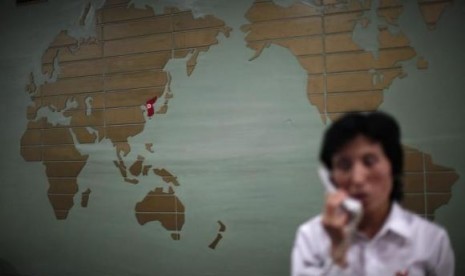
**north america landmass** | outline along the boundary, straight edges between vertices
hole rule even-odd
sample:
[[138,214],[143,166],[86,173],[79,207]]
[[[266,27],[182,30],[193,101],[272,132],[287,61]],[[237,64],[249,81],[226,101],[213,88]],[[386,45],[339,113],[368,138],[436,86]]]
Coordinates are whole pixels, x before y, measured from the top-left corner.
[[[409,76],[403,70],[403,62],[414,61],[419,71],[428,69],[427,57],[419,56],[397,22],[405,9],[403,1],[397,0],[360,1],[356,0],[297,1],[286,7],[267,0],[256,0],[245,15],[250,23],[242,26],[242,31],[246,33],[247,46],[255,52],[249,60],[254,61],[272,44],[288,49],[307,73],[307,97],[310,104],[316,107],[323,123],[327,123],[347,112],[354,111],[368,112],[377,110],[384,101],[384,94],[395,80]],[[434,212],[450,200],[452,186],[459,178],[454,169],[434,163],[430,155],[409,145],[404,145],[404,207],[429,219],[434,219]],[[429,30],[433,31],[444,10],[452,5],[452,1],[418,0],[417,5]],[[368,46],[356,40],[358,33],[366,36],[373,36],[374,40]]]
[[[108,0],[95,13],[96,20],[95,37],[75,38],[65,30],[58,34],[42,55],[41,68],[46,80],[39,83],[32,72],[26,89],[32,103],[27,109],[28,125],[21,139],[21,154],[25,161],[43,163],[49,186],[47,196],[57,219],[65,221],[79,197],[79,175],[87,163],[88,156],[77,150],[79,144],[97,144],[107,138],[114,148],[113,166],[125,185],[137,185],[141,177],[156,177],[164,180],[165,186],[157,186],[133,206],[139,224],[157,221],[169,232],[173,240],[180,240],[187,209],[175,193],[182,186],[176,176],[169,168],[158,167],[147,162],[146,154],[154,154],[152,141],[147,141],[144,152],[138,152],[135,161],[128,158],[132,148],[127,139],[142,133],[148,120],[156,120],[160,116],[169,116],[169,104],[175,93],[171,89],[171,77],[165,66],[172,59],[185,59],[187,75],[193,74],[200,53],[208,54],[210,47],[216,45],[220,34],[228,37],[231,30],[224,21],[211,14],[196,18],[191,11],[176,7],[167,7],[157,14],[151,7],[140,9],[123,0]],[[418,55],[397,22],[404,9],[402,1],[328,1],[296,2],[289,6],[282,6],[270,1],[256,0],[244,15],[250,23],[242,27],[248,48],[255,50],[250,62],[259,57],[272,44],[288,49],[308,74],[307,99],[315,108],[323,123],[328,123],[343,113],[351,110],[376,111],[383,101],[385,92],[396,79],[407,77],[401,62],[415,60],[419,70],[428,70],[427,58]],[[434,219],[435,210],[448,202],[451,196],[451,186],[459,179],[454,169],[434,163],[431,155],[405,144],[405,197],[404,206],[430,219]],[[433,30],[443,11],[450,5],[450,1],[417,1],[429,29]],[[376,24],[378,47],[370,52],[353,39],[355,30],[363,32],[370,30],[370,24]],[[227,227],[219,220],[219,232],[209,248],[215,248]],[[81,206],[85,208],[91,199],[91,189],[80,193]],[[92,10],[89,2],[79,22],[84,23]]]

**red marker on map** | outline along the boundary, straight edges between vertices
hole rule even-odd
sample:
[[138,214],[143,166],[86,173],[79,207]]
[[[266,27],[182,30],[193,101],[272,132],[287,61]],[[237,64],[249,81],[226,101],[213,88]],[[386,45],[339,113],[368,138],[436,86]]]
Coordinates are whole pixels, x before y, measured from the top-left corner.
[[157,97],[155,97],[151,99],[146,102],[146,106],[149,118],[150,116],[151,118],[154,114],[154,107],[156,100],[157,102]]

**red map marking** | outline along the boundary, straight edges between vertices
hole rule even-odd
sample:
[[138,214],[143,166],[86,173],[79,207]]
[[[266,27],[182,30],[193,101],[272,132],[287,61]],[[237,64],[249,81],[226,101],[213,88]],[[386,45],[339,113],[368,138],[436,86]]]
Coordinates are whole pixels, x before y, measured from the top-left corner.
[[157,97],[155,97],[151,99],[146,102],[146,106],[149,118],[150,116],[151,118],[154,114],[154,105],[157,100]]

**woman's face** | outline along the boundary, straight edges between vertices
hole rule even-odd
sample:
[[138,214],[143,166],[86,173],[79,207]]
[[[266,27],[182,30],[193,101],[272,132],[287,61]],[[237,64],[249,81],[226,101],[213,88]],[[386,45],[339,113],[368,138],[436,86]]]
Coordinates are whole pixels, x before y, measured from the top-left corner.
[[390,203],[390,196],[393,186],[392,170],[390,162],[384,153],[381,144],[373,141],[363,135],[359,135],[349,142],[338,152],[332,157],[332,179],[340,189],[344,190],[352,197],[361,201],[364,208],[365,214],[376,214],[388,210]]

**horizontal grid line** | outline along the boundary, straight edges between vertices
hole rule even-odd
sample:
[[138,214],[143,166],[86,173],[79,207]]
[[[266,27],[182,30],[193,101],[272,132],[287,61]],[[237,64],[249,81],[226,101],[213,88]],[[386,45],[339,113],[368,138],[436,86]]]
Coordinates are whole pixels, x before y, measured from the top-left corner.
[[[348,14],[353,14],[362,13],[366,11],[369,11],[371,9],[362,9],[358,10],[342,11],[327,13],[323,13],[311,15],[307,15],[288,17],[275,18],[267,19],[259,19],[254,21],[250,21],[247,17],[248,22],[250,23],[245,25],[251,25],[259,23],[261,24],[263,23],[270,22],[283,21],[297,19],[314,18],[318,18],[318,17],[324,20],[327,17],[335,16],[339,15]],[[384,9],[389,9],[387,8],[381,8]]]
[[[77,75],[75,76],[61,77],[56,80],[64,80],[77,79],[91,77],[99,77],[103,80],[104,78],[108,80],[110,78],[114,76],[123,75],[128,75],[132,73],[137,73],[152,72],[156,73],[160,72],[161,73],[166,72],[161,68],[146,68],[148,69],[133,70],[129,71],[109,72],[103,72],[98,74],[86,75]],[[54,83],[49,83],[52,84]]]
[[151,195],[147,194],[146,197],[146,198],[148,197],[152,198],[161,197],[173,197],[173,201],[175,197],[176,197],[174,193],[172,194],[161,194]]
[[[342,31],[326,32],[326,33],[324,32],[316,34],[308,35],[293,36],[282,38],[277,38],[271,40],[295,39],[308,37],[312,38],[317,37],[331,36],[335,35],[346,34],[350,34],[354,31],[348,30],[350,31]],[[265,41],[271,39],[260,39],[258,40],[247,40],[247,42]]]
[[[268,43],[272,43],[275,41],[281,41],[297,39],[304,38],[311,38],[322,37],[321,41],[323,40],[325,36],[329,36],[328,35],[327,33],[319,33],[317,34],[297,36],[282,37],[251,40],[247,40],[248,43],[261,43],[259,42]],[[358,50],[338,51],[333,51],[329,52],[323,49],[323,51],[319,53],[311,54],[307,54],[308,55],[317,55],[325,53],[328,55],[335,55],[340,53],[353,52],[366,53],[367,51],[363,49]],[[385,46],[387,47],[381,46],[379,47],[379,51],[384,50],[388,50],[408,48],[413,48],[409,45],[404,45],[402,46]],[[336,34],[341,34],[348,33],[350,32],[339,32]],[[296,55],[297,57],[302,56],[306,56],[306,54],[305,54],[301,55]]]
[[[65,163],[82,162],[86,162],[87,158],[83,159],[76,160],[72,159],[46,159],[42,157],[40,161],[44,162],[45,163]],[[78,176],[79,175],[75,176],[78,177]],[[83,155],[86,156],[88,155]]]
[[405,7],[401,4],[397,5],[384,6],[378,7],[378,10],[382,10],[393,9],[401,8]]
[[[52,129],[58,129],[67,128],[86,127],[102,127],[105,125],[101,124],[103,125],[89,125],[69,126],[71,125],[65,126],[56,126],[52,127],[36,128],[32,128],[35,129],[45,130]],[[145,123],[130,123],[126,124],[111,124],[106,126],[105,128],[114,127],[136,126],[145,126]]]
[[[325,52],[327,56],[335,55],[339,54],[352,53],[370,53],[370,51],[367,51],[363,49],[359,49],[361,50],[351,50],[333,51],[329,51],[331,52],[325,51]],[[404,46],[390,46],[384,47],[380,46],[378,49],[378,52],[381,52],[387,50],[394,50],[398,49],[411,48],[411,46],[410,45],[406,45]]]
[[250,23],[245,25],[261,24],[263,24],[271,22],[284,21],[297,19],[316,18],[320,18],[320,19],[324,18],[324,15],[322,14],[314,14],[312,15],[305,15],[297,16],[285,17],[266,19],[260,19],[252,21],[250,21],[247,17],[247,19]]
[[[310,54],[295,55],[297,58],[302,57],[308,57],[323,56],[324,54],[327,56],[345,54],[354,54],[367,53],[367,51],[366,51],[362,49],[358,50],[336,51],[328,52],[326,51],[318,53]],[[411,48],[411,46],[405,45],[407,46],[402,46],[384,47],[380,47],[378,51],[378,52],[385,51],[394,50],[398,50],[407,48]]]
[[[153,36],[160,36],[164,35],[173,34],[173,35],[187,33],[191,31],[208,30],[219,30],[227,26],[225,25],[219,25],[215,26],[208,27],[194,28],[174,31],[161,32],[157,33],[151,33],[139,35],[122,37],[118,38],[110,39],[103,39],[99,40],[96,42],[89,43],[83,45],[92,45],[96,44],[97,45],[101,43],[117,41],[128,39],[141,38]],[[54,45],[50,45],[47,49],[47,50],[52,49],[50,50],[56,49],[65,48],[63,47],[69,48],[69,46],[77,45],[79,43],[77,42],[73,43],[67,44]],[[75,52],[79,52],[78,48]],[[43,63],[46,64],[53,64],[51,63]]]
[[[76,40],[76,42],[72,43],[59,44],[55,45],[52,44],[45,50],[52,49],[50,50],[62,48],[64,47],[69,48],[70,46],[74,46],[78,45],[78,41]],[[74,39],[76,38],[70,37],[73,39]]]
[[64,193],[47,193],[47,196],[64,196],[68,197],[72,196],[73,198],[77,193],[78,195],[78,191],[75,193],[68,193],[70,194]]
[[[327,114],[330,115],[343,115],[348,113],[346,112],[332,112],[328,111]],[[366,109],[365,111],[365,109],[362,111],[367,112],[373,112],[378,110],[376,109]],[[325,116],[325,114],[324,113],[320,113],[321,116]]]
[[[102,12],[101,17],[102,15],[102,22],[97,23],[97,26],[107,25],[114,25],[123,23],[130,22],[144,21],[144,19],[155,18],[169,17],[173,15],[177,15],[185,13],[190,13],[191,11],[190,10],[186,10],[171,12],[167,14],[156,14],[155,10],[154,13],[155,15],[139,17],[124,19],[120,20],[104,21],[103,9]],[[121,7],[125,5],[123,5],[112,5],[112,7]],[[143,9],[136,9],[139,10],[145,10]],[[102,8],[105,9],[105,8],[106,7]]]
[[65,179],[72,180],[76,179],[76,177],[47,177],[49,181],[50,180],[61,180]]
[[[400,65],[396,66],[388,67],[378,67],[380,68],[372,67],[363,69],[351,70],[350,71],[348,70],[336,71],[338,70],[332,71],[328,71],[328,75],[339,73],[347,73],[362,72],[366,72],[371,69],[380,70],[398,69],[402,69],[402,66]],[[323,74],[321,73],[309,73],[306,75],[311,76],[320,76]]]
[[[95,94],[98,92],[102,92],[100,91],[84,91],[80,92],[74,93],[54,94],[48,94],[41,97],[55,97],[71,95],[82,94]],[[135,89],[145,89],[155,87],[165,87],[163,86],[143,86],[139,87],[132,87],[116,89],[111,89],[107,91],[121,91]],[[106,89],[105,91],[104,89],[104,93],[107,93]]]
[[[364,73],[370,73],[369,70],[356,70],[352,71],[336,72],[327,73],[326,75],[331,77],[339,75],[355,74]],[[391,67],[387,68],[381,69],[376,69],[376,70],[381,72],[381,73],[393,71],[397,71],[397,70],[402,67]],[[310,74],[306,74],[313,77],[317,75],[312,73]],[[323,74],[319,74],[322,76],[323,76]]]
[[[435,169],[431,169],[425,172],[431,173],[442,172],[456,172],[453,170],[448,169],[442,170]],[[423,172],[424,168],[420,168],[422,169],[414,170],[404,170],[405,173],[414,173]]]
[[63,96],[79,94],[95,94],[102,91],[103,90],[92,90],[88,91],[80,91],[73,93],[74,92],[66,93],[67,92],[60,94],[54,94],[55,92],[52,94],[48,93],[40,93],[42,94],[41,97],[54,97]]
[[[103,56],[95,58],[88,58],[71,60],[59,61],[59,63],[70,62],[88,61],[95,60],[99,60],[109,58],[123,57],[126,56],[137,55],[154,53],[163,52],[167,52],[185,50],[194,50],[200,47],[208,47],[217,44],[209,44],[209,45],[190,47],[177,47],[169,49],[165,49],[153,51],[147,51],[137,52],[112,55]],[[48,65],[53,65],[53,63],[43,63],[41,64]],[[172,59],[173,57],[169,58]]]
[[[74,63],[89,61],[97,61],[101,60],[105,62],[107,62],[106,59],[113,59],[116,57],[141,55],[154,53],[158,53],[165,52],[169,54],[168,56],[170,56],[171,52],[171,50],[161,50],[157,51],[151,51],[139,53],[134,53],[122,55],[112,56],[103,56],[95,58],[91,58],[74,60],[65,60],[59,61],[59,64],[63,64]],[[52,65],[53,67],[53,62],[45,62],[47,63],[42,63],[42,65]]]
[[[68,48],[71,46],[76,46],[78,45],[78,41],[74,42],[76,43],[68,44],[51,45],[45,50],[52,50],[56,49],[60,50],[60,48]],[[84,46],[90,45],[94,45],[98,46],[101,41],[99,40],[95,42],[83,43],[80,45],[86,45]],[[79,51],[79,47],[78,49],[72,51],[76,52]],[[42,57],[43,58],[44,54]]]
[[[57,80],[62,80],[73,79],[83,77],[102,76],[104,73],[106,78],[108,76],[106,72],[103,72],[100,74],[101,73],[97,74],[81,75],[77,75],[63,76],[58,78]],[[155,69],[159,69],[154,67],[155,68],[150,68],[141,70],[129,71],[122,71],[111,73],[109,73],[111,77],[111,74],[127,73],[140,72],[147,71]],[[160,72],[164,72],[162,69],[164,68],[159,68],[161,69]]]
[[[323,13],[310,15],[296,16],[286,17],[267,19],[260,19],[253,21],[251,21],[247,18],[251,24],[275,21],[294,19],[309,18],[320,17],[324,18],[328,16],[335,16],[347,14],[354,14],[366,12],[371,10],[371,8],[360,8],[362,9],[352,10],[346,10],[334,11],[330,12],[324,11]],[[379,7],[376,11],[380,11],[392,9],[397,9],[403,7],[402,5],[394,5],[392,6]],[[266,2],[269,3],[271,2]]]
[[[331,74],[332,73],[341,73],[348,72],[346,73],[352,72],[356,72],[367,71],[371,69],[379,70],[383,70],[397,68],[402,69],[402,66],[400,65],[396,66],[388,67],[370,67],[362,69],[354,70],[337,70],[327,71]],[[310,73],[309,75],[311,75]]]
[[125,3],[109,4],[104,4],[102,8],[101,9],[111,8],[116,7],[122,7],[126,6],[127,8],[127,5],[131,2],[129,1]]
[[448,0],[428,0],[430,1],[426,0],[427,1],[423,0],[424,1],[420,0],[418,2],[418,4],[423,5],[432,5],[440,3],[448,3],[450,4],[454,1]]
[[50,148],[60,148],[60,146],[76,146],[76,144],[72,143],[66,143],[64,144],[37,144],[30,146],[25,146],[21,145],[21,147],[33,147]]
[[[82,163],[86,164],[87,162],[88,161],[78,160],[41,160],[45,162],[43,163]],[[68,176],[66,177],[70,177],[72,176]]]
[[[104,95],[111,93],[109,94],[115,94],[129,92],[133,90],[141,90],[153,88],[157,88],[164,89],[165,85],[160,85],[162,86],[157,86],[137,87],[133,88],[115,89],[99,91],[89,92],[85,92],[71,93],[63,94],[49,95],[39,96],[38,98],[44,99],[49,98],[65,97],[72,96],[83,96],[91,94]],[[41,103],[42,104],[38,108],[46,106]],[[30,113],[32,114],[36,112],[29,112]]]
[[171,31],[153,33],[141,34],[137,35],[133,35],[121,37],[112,38],[108,39],[102,38],[101,42],[105,42],[123,40],[129,38],[137,38],[142,37],[153,36],[161,34],[177,34],[186,33],[192,31],[204,30],[221,29],[227,26],[223,24],[224,25],[214,25],[206,27],[201,27],[184,29]]
[[[119,74],[131,73],[138,72],[151,71],[155,71],[156,69],[160,69],[159,72],[164,72],[162,67],[151,67],[147,68],[138,70],[124,71],[106,72],[102,71],[101,73],[96,74],[76,75],[61,76],[61,78],[59,74],[59,78],[56,80],[63,80],[79,78],[92,77],[97,77],[105,75],[104,77],[106,77]],[[55,82],[53,82],[49,84],[53,84]],[[91,61],[93,60],[88,60]]]
[[327,94],[328,98],[331,95],[345,94],[362,93],[366,94],[371,93],[376,93],[383,92],[384,89],[371,89],[367,90],[363,90],[345,91],[329,91],[318,93],[308,93],[308,95],[322,95]]
[[[451,193],[449,192],[427,192],[427,195],[451,195]],[[404,195],[408,195],[423,196],[425,195],[425,192],[405,192]]]
[[185,214],[185,210],[184,212],[179,211],[169,212],[165,212],[149,211],[137,211],[134,213],[139,214]]
[[[367,8],[365,8],[357,10],[344,11],[340,11],[325,13],[325,16],[337,15],[344,14],[354,13],[371,11],[371,7]],[[395,9],[403,7],[402,5],[393,5],[395,6],[390,6],[378,7],[377,11],[393,9]]]
[[[456,173],[456,171],[452,170],[427,170],[426,173],[429,174],[445,174]],[[408,171],[404,172],[404,175],[423,175],[423,172],[421,171]]]
[[[194,50],[201,47],[209,47],[218,44],[210,44],[206,45],[203,45],[191,47],[178,47],[167,49],[155,51],[150,51],[138,52],[121,54],[104,56],[104,58],[109,57],[107,58],[113,57],[117,57],[129,55],[138,54],[143,54],[156,52],[165,51],[170,51],[189,50]],[[177,58],[171,57],[171,59],[175,59]]]
[[159,86],[151,86],[139,88],[135,88],[121,89],[105,90],[104,93],[107,94],[119,94],[134,90],[143,90],[153,88],[160,88],[162,90],[164,89],[166,85],[163,85]]
[[254,39],[254,40],[245,38],[247,39],[244,40],[248,43],[255,43],[260,42],[269,43],[273,41],[274,40],[285,40],[289,39],[306,38],[323,37],[324,33],[316,33],[314,34],[299,35],[284,37],[270,38],[258,39]]
[[[408,49],[412,49],[412,47],[410,46],[395,46],[391,47],[380,47],[378,52],[380,53],[384,51],[384,52],[388,52],[397,50]],[[327,56],[331,56],[340,55],[340,52],[330,52],[332,53],[327,53]],[[368,51],[366,51],[362,49],[359,51],[356,52],[359,53],[371,53]],[[352,51],[347,51],[350,52]]]

